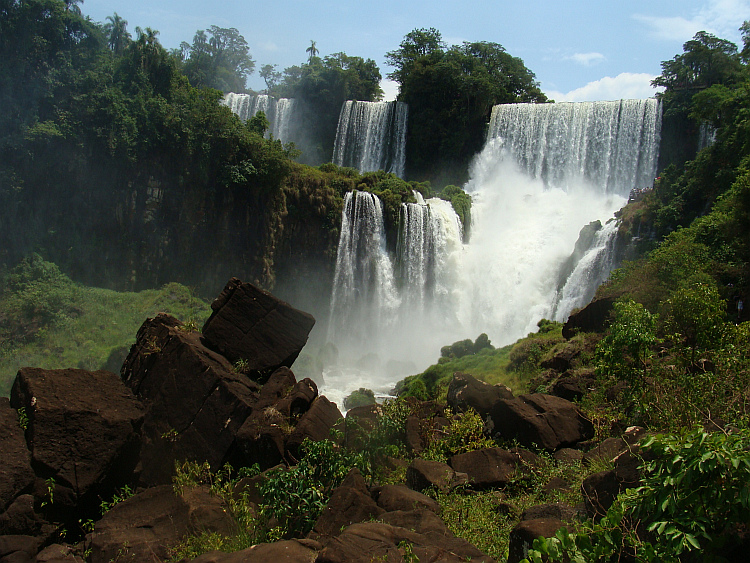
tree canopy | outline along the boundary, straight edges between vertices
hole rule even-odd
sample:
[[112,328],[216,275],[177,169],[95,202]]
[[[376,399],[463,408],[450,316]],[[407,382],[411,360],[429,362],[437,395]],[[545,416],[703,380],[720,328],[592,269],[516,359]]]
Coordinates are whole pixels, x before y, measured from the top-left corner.
[[246,78],[251,75],[255,68],[255,61],[251,58],[248,45],[244,37],[234,28],[221,28],[215,25],[206,30],[197,30],[192,43],[182,42],[180,52],[184,62],[183,70],[193,86],[200,87],[210,87],[226,92],[246,92]]

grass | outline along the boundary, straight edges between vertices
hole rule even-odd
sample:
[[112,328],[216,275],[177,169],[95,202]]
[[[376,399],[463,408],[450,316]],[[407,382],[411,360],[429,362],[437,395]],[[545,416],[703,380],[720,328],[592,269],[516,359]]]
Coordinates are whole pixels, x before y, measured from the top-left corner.
[[167,312],[184,321],[193,321],[200,327],[211,312],[208,303],[193,296],[191,289],[176,283],[170,283],[161,288],[136,292],[121,292],[79,285],[60,272],[57,267],[36,257],[30,257],[4,278],[0,296],[0,396],[7,396],[17,372],[21,367],[107,369],[117,372],[135,339],[138,329],[145,319],[159,312]]

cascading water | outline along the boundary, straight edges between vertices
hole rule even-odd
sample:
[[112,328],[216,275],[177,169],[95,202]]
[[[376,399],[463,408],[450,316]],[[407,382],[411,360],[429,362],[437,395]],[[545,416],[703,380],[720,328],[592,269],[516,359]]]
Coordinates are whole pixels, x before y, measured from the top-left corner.
[[339,119],[333,154],[333,162],[340,166],[352,167],[362,172],[383,170],[403,177],[405,159],[406,128],[408,116],[408,106],[400,102],[380,102],[346,101],[342,107]]
[[267,134],[284,143],[291,140],[291,125],[295,110],[295,100],[284,98],[277,99],[266,95],[256,95],[227,93],[224,98],[224,104],[228,107],[244,121],[248,120],[260,111],[264,112],[269,122],[269,130]]
[[[353,381],[328,382],[327,391],[343,385],[341,395],[362,386],[382,391],[389,384],[436,361],[441,346],[485,332],[496,346],[507,344],[536,329],[536,323],[543,318],[565,319],[573,308],[585,305],[613,266],[612,252],[618,223],[607,220],[626,203],[630,189],[651,186],[656,170],[660,132],[660,106],[655,100],[629,100],[617,102],[587,102],[575,104],[517,104],[495,107],[485,147],[472,164],[470,181],[464,188],[473,196],[471,242],[461,244],[461,225],[449,203],[434,199],[402,206],[402,228],[394,260],[386,261],[384,235],[378,226],[378,261],[397,273],[384,277],[387,297],[371,298],[372,291],[345,280],[356,279],[358,269],[373,261],[369,252],[354,252],[353,238],[370,236],[354,225],[382,224],[382,219],[357,222],[354,202],[367,201],[374,214],[378,207],[370,194],[347,195],[336,272],[329,338],[340,350],[358,357],[377,354],[382,364],[389,359],[414,361],[413,369],[379,376],[372,370]],[[583,237],[582,225],[589,225],[589,237]]]

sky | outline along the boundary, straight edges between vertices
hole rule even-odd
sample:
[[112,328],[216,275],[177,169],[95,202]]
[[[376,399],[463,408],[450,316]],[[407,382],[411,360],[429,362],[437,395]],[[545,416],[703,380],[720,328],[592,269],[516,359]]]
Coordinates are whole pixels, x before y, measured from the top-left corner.
[[381,71],[386,100],[394,100],[399,86],[384,78],[392,69],[385,64],[385,53],[396,50],[406,34],[417,28],[436,28],[449,45],[478,41],[500,43],[510,55],[520,57],[536,77],[547,96],[557,101],[588,101],[651,97],[656,92],[649,82],[661,72],[660,63],[682,53],[682,45],[698,31],[706,31],[740,44],[739,26],[750,17],[750,0],[575,0],[565,3],[553,0],[412,0],[364,2],[317,0],[215,1],[191,0],[84,0],[81,11],[95,21],[102,22],[115,13],[128,21],[128,30],[135,36],[135,26],[157,29],[162,46],[175,49],[184,41],[191,43],[196,31],[214,26],[238,29],[249,44],[251,57],[256,61],[256,72],[248,80],[248,87],[261,91],[266,86],[257,71],[265,64],[276,64],[279,70],[305,62],[311,41],[315,41],[321,57],[338,52],[375,60]]

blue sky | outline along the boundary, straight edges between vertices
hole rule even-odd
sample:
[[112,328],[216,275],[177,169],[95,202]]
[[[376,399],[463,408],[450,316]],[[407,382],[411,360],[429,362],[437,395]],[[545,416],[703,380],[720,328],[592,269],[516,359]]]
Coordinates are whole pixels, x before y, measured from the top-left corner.
[[[442,0],[381,0],[374,2],[350,2],[319,0],[212,1],[198,0],[85,0],[81,11],[100,23],[115,12],[128,21],[128,30],[134,34],[136,26],[158,29],[160,42],[167,48],[178,47],[182,41],[192,42],[195,31],[212,25],[237,28],[247,41],[257,69],[266,64],[277,64],[279,69],[306,61],[306,48],[315,40],[321,56],[342,51],[349,55],[375,59],[384,77],[391,69],[385,65],[385,53],[397,48],[404,35],[415,28],[438,28],[447,44],[459,44],[465,41],[488,41],[502,44],[509,53],[522,59],[535,74],[546,94],[558,101],[602,100],[649,97],[655,93],[649,81],[660,73],[660,63],[682,52],[682,44],[702,29],[739,44],[739,26],[750,17],[750,0],[677,0],[575,1],[564,3],[551,0],[465,0],[461,2]],[[266,86],[255,71],[247,85],[258,90]],[[383,81],[387,100],[396,96],[398,86]]]

